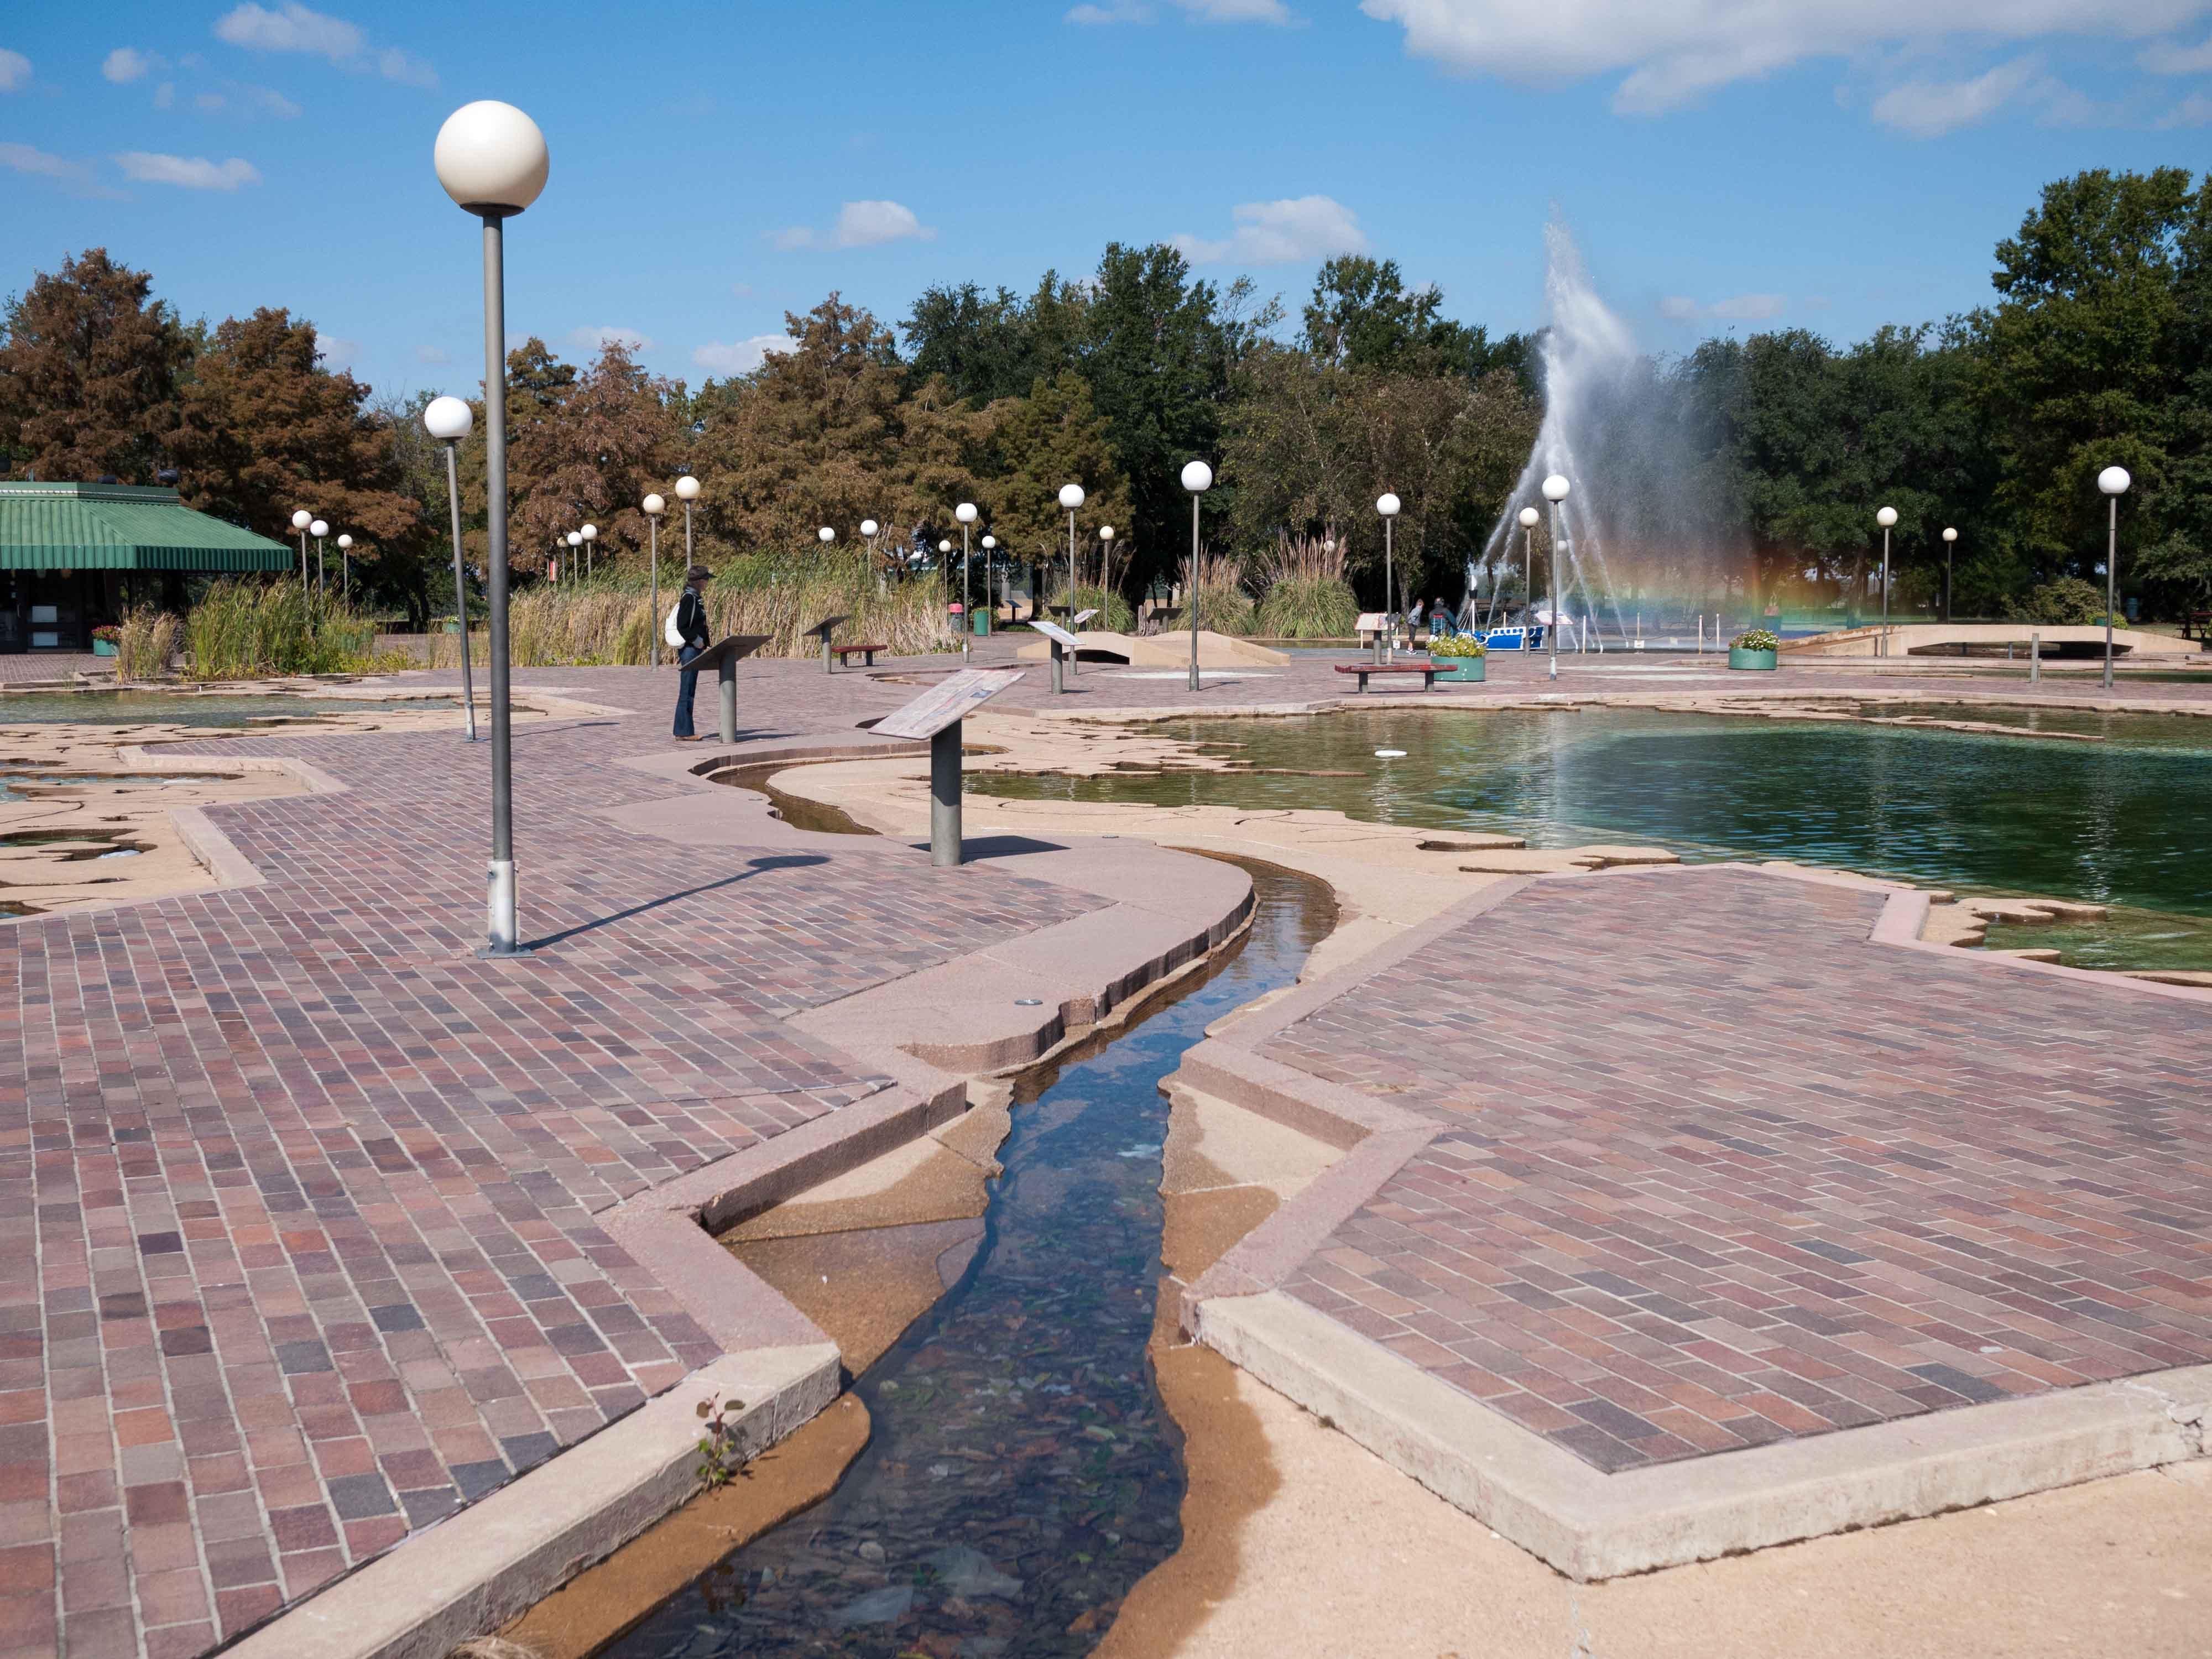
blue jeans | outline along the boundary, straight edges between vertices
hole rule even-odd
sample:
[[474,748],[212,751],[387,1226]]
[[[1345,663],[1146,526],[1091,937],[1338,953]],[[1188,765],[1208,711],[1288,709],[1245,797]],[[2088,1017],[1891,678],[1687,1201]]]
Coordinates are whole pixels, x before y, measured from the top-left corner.
[[[674,715],[673,735],[678,738],[695,737],[693,707],[699,675],[696,670],[685,666],[679,674],[678,698]],[[688,665],[700,654],[700,647],[687,644],[679,648],[678,664]]]

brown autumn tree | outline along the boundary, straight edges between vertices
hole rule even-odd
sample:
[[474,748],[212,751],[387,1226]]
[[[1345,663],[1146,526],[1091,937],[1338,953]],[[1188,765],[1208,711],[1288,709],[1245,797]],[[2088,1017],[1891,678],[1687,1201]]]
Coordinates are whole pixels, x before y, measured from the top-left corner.
[[194,375],[185,389],[181,423],[173,447],[185,503],[274,538],[291,540],[290,515],[304,507],[356,539],[356,558],[374,560],[380,550],[419,542],[431,532],[418,502],[404,493],[386,424],[366,405],[370,388],[348,374],[323,368],[314,325],[283,310],[264,307],[245,319],[228,319],[215,330],[198,359]]
[[0,342],[0,453],[9,471],[56,482],[91,482],[107,475],[126,483],[154,484],[178,422],[178,378],[191,355],[191,340],[166,303],[150,298],[151,276],[114,263],[102,247],[64,261],[58,272],[40,274],[27,292],[8,301]]
[[535,338],[510,357],[510,544],[514,557],[525,562],[587,521],[599,529],[593,562],[630,560],[645,550],[648,526],[640,505],[646,493],[669,495],[677,471],[673,383],[644,371],[622,341],[608,342],[589,368],[580,374],[553,357]]

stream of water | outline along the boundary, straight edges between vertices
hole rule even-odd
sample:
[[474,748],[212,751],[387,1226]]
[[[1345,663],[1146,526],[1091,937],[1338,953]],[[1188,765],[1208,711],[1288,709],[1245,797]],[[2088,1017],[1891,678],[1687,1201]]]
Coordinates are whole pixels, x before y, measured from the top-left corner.
[[1169,1109],[1157,1086],[1212,1020],[1294,977],[1333,918],[1327,888],[1310,878],[1263,867],[1254,871],[1258,910],[1246,939],[1152,1006],[1133,1025],[1078,1048],[1023,1081],[989,1200],[984,1240],[970,1268],[854,1385],[873,1419],[872,1440],[830,1498],[733,1554],[603,1651],[619,1659],[724,1659],[725,1656],[832,1655],[888,1659],[919,1651],[983,1659],[1054,1659],[1090,1652],[1133,1583],[1177,1548],[1183,1483],[1179,1434],[1159,1403],[1146,1357],[1161,1278],[1161,1155]]

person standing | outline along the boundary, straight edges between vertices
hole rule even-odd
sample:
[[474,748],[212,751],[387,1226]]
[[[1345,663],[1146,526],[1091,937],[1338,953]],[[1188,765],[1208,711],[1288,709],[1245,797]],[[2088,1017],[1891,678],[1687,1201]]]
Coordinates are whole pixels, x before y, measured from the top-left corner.
[[678,691],[672,732],[678,741],[700,741],[695,731],[693,708],[699,672],[690,665],[708,647],[711,636],[702,590],[713,574],[706,566],[694,564],[687,570],[685,585],[677,604],[673,629],[678,640]]

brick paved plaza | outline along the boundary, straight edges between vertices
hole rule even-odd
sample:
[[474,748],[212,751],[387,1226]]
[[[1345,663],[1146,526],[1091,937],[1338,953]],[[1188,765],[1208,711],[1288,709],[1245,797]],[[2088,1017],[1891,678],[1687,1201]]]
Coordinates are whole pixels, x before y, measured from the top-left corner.
[[2212,1124],[2203,1111],[2212,1043],[2208,1007],[2087,975],[2061,976],[1868,942],[1883,895],[1713,866],[1534,883],[1273,1036],[1258,1053],[1446,1125],[1285,1282],[1285,1291],[1607,1472],[2212,1360]]
[[[517,853],[528,962],[482,961],[488,752],[444,733],[211,738],[211,752],[296,757],[344,789],[210,810],[264,884],[14,924],[1,944],[0,1287],[0,1658],[185,1659],[226,1640],[599,1428],[716,1355],[715,1340],[598,1222],[622,1200],[884,1091],[890,1079],[791,1024],[803,1012],[1099,908],[1096,896],[983,866],[935,872],[914,848],[867,837],[690,847],[656,831],[710,785],[623,763],[670,746],[665,672],[578,669],[517,675],[631,714],[522,725],[515,733]],[[1868,896],[1711,872],[1542,884],[1295,1028],[1269,1053],[1451,1125],[1304,1267],[1296,1295],[1609,1470],[2211,1358],[2205,1127],[2175,1109],[2203,1097],[2203,1010],[1867,945]],[[750,663],[741,672],[740,722],[755,747],[848,743],[917,688],[800,663]],[[1324,659],[1186,690],[1179,677],[1085,668],[1062,711],[1292,703],[1343,692]],[[1550,690],[1538,662],[1495,661],[1488,701]],[[1794,693],[1857,688],[1850,675],[1765,676]],[[1587,677],[1559,690],[1665,691],[1667,682]],[[2123,686],[2122,697],[2202,700],[2212,687]],[[1041,667],[1007,701],[1054,703]]]

